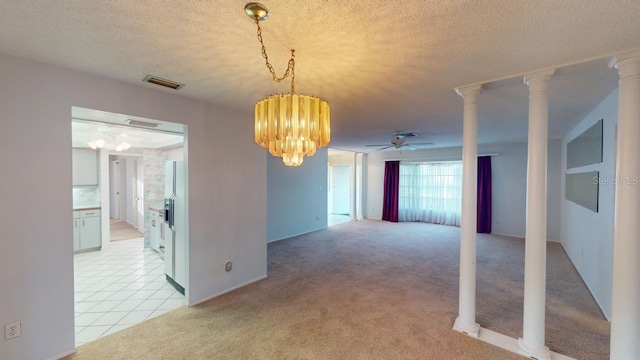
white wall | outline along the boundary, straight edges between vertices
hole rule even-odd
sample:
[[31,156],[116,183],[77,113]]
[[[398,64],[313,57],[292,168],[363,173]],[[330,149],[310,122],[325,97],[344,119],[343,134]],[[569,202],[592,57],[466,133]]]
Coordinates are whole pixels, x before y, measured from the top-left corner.
[[[598,171],[600,178],[613,178],[615,174],[615,134],[618,117],[618,90],[615,90],[573,129],[569,133],[562,141],[562,175],[561,179],[562,225],[562,243],[568,255],[608,319],[611,313],[611,298],[614,204],[614,194],[615,186],[610,183],[599,184],[599,209],[597,213],[565,199],[564,183],[566,173]],[[603,119],[603,162],[599,164],[589,165],[566,170],[566,144],[596,123],[599,119]]]
[[[189,162],[189,265],[190,275],[187,288],[188,303],[193,304],[265,276],[266,272],[266,190],[266,169],[265,152],[253,143],[252,108],[242,113],[175,95],[167,91],[155,90],[149,85],[133,85],[7,56],[0,55],[0,102],[2,130],[0,134],[0,160],[3,164],[0,183],[6,191],[0,209],[0,267],[3,295],[0,299],[0,325],[15,321],[22,321],[22,337],[0,342],[0,359],[41,359],[56,358],[74,351],[73,254],[72,242],[71,107],[76,106],[161,120],[182,122],[188,125],[188,136],[185,154]],[[224,272],[225,261],[234,261],[233,272]],[[46,209],[46,216],[26,216],[36,210]],[[239,136],[228,137],[229,132]]]
[[338,154],[329,155],[328,158],[328,164],[332,166],[339,165],[354,165],[354,153],[348,152],[342,152]]
[[562,194],[561,190],[562,186],[562,140],[554,140],[549,142],[548,150],[547,183],[547,228],[548,240],[559,242],[561,241],[561,228],[562,224],[561,217]]
[[[526,191],[527,143],[483,145],[478,148],[478,154],[498,153],[501,155],[492,157],[492,233],[520,237],[524,237],[526,228]],[[370,153],[367,160],[366,181],[366,218],[381,219],[382,209],[384,174],[384,160],[389,159],[411,161],[436,161],[461,160],[462,148],[455,148],[429,149],[409,151],[391,151]],[[549,240],[560,240],[560,208],[559,197],[560,175],[559,160],[561,156],[559,140],[549,141],[548,154],[548,199],[547,234]]]
[[287,167],[283,164],[282,159],[271,156],[264,150],[267,162],[267,240],[271,242],[322,229],[327,228],[327,186],[328,168],[327,148],[318,150],[314,156],[304,158],[303,164],[299,167]]
[[329,187],[328,191],[330,200],[329,199],[330,206],[328,209],[328,214],[334,214],[349,215],[351,212],[351,186],[352,182],[351,175],[352,166],[348,165],[334,165],[332,169],[330,177]]
[[182,147],[178,147],[176,148],[168,149],[167,152],[167,160],[172,161],[180,161],[184,160],[184,148]]

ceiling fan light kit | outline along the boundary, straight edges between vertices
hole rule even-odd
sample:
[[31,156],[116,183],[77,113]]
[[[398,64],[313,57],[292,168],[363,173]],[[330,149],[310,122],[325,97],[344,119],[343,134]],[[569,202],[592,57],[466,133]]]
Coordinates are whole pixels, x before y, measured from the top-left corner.
[[257,36],[261,46],[262,55],[274,81],[279,82],[291,76],[291,93],[271,95],[257,102],[255,106],[255,142],[260,146],[269,150],[271,155],[282,158],[285,166],[301,166],[304,156],[313,156],[318,148],[326,147],[330,140],[330,109],[327,102],[315,96],[295,94],[295,50],[291,49],[291,57],[283,77],[278,77],[269,61],[262,37],[262,31],[259,22],[268,18],[269,14],[266,8],[262,4],[250,3],[245,6],[245,13],[255,21],[257,28]]
[[121,151],[128,150],[131,146],[131,144],[125,141],[121,141],[117,139],[115,135],[111,134],[104,134],[103,138],[101,138],[88,142],[89,147],[94,150],[99,149],[103,149],[120,152]]

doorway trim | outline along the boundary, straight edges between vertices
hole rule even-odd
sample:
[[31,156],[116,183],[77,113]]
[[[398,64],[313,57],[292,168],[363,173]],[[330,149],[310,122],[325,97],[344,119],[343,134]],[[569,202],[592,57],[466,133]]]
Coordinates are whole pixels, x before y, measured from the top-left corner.
[[[185,303],[189,305],[190,277],[189,254],[190,250],[189,211],[189,173],[188,150],[188,125],[169,121],[148,119],[150,121],[161,122],[163,128],[151,129],[144,129],[145,131],[181,135],[182,140],[185,182],[185,193],[184,212],[185,224],[184,229],[185,243],[185,265],[186,277],[184,285],[185,290]],[[110,214],[109,193],[108,186],[103,186],[109,183],[109,168],[110,166],[109,155],[115,155],[139,157],[141,162],[141,154],[129,152],[114,152],[102,149],[98,151],[99,161],[100,194],[101,218],[102,248],[106,250],[111,242],[110,240]],[[86,122],[113,127],[130,128],[141,128],[122,123],[122,119],[134,118],[141,119],[140,117],[130,116],[72,106],[71,117],[70,121]],[[82,117],[73,116],[77,113],[93,113],[97,114],[95,120],[86,116]],[[137,225],[142,224],[144,233],[144,215]],[[137,169],[143,165],[135,166],[136,179],[138,175]],[[165,146],[160,146],[156,148],[172,149],[171,147]],[[143,213],[146,207],[142,205]],[[144,196],[139,196],[141,197],[144,202]],[[180,128],[182,131],[175,130]],[[73,278],[75,282],[75,274]]]

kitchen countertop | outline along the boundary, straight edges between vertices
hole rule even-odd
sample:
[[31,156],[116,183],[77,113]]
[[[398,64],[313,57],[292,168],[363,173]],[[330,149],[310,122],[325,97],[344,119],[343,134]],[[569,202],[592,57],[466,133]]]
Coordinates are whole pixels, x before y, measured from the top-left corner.
[[78,206],[73,206],[73,210],[75,211],[80,210],[100,210],[102,206],[98,205],[76,205]]

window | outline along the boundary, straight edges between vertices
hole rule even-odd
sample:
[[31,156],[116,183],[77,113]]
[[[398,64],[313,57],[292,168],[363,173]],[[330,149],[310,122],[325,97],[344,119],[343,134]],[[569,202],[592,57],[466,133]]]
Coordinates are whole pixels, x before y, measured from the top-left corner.
[[399,221],[415,221],[460,226],[462,189],[462,161],[450,162],[408,163],[400,163],[399,200]]

